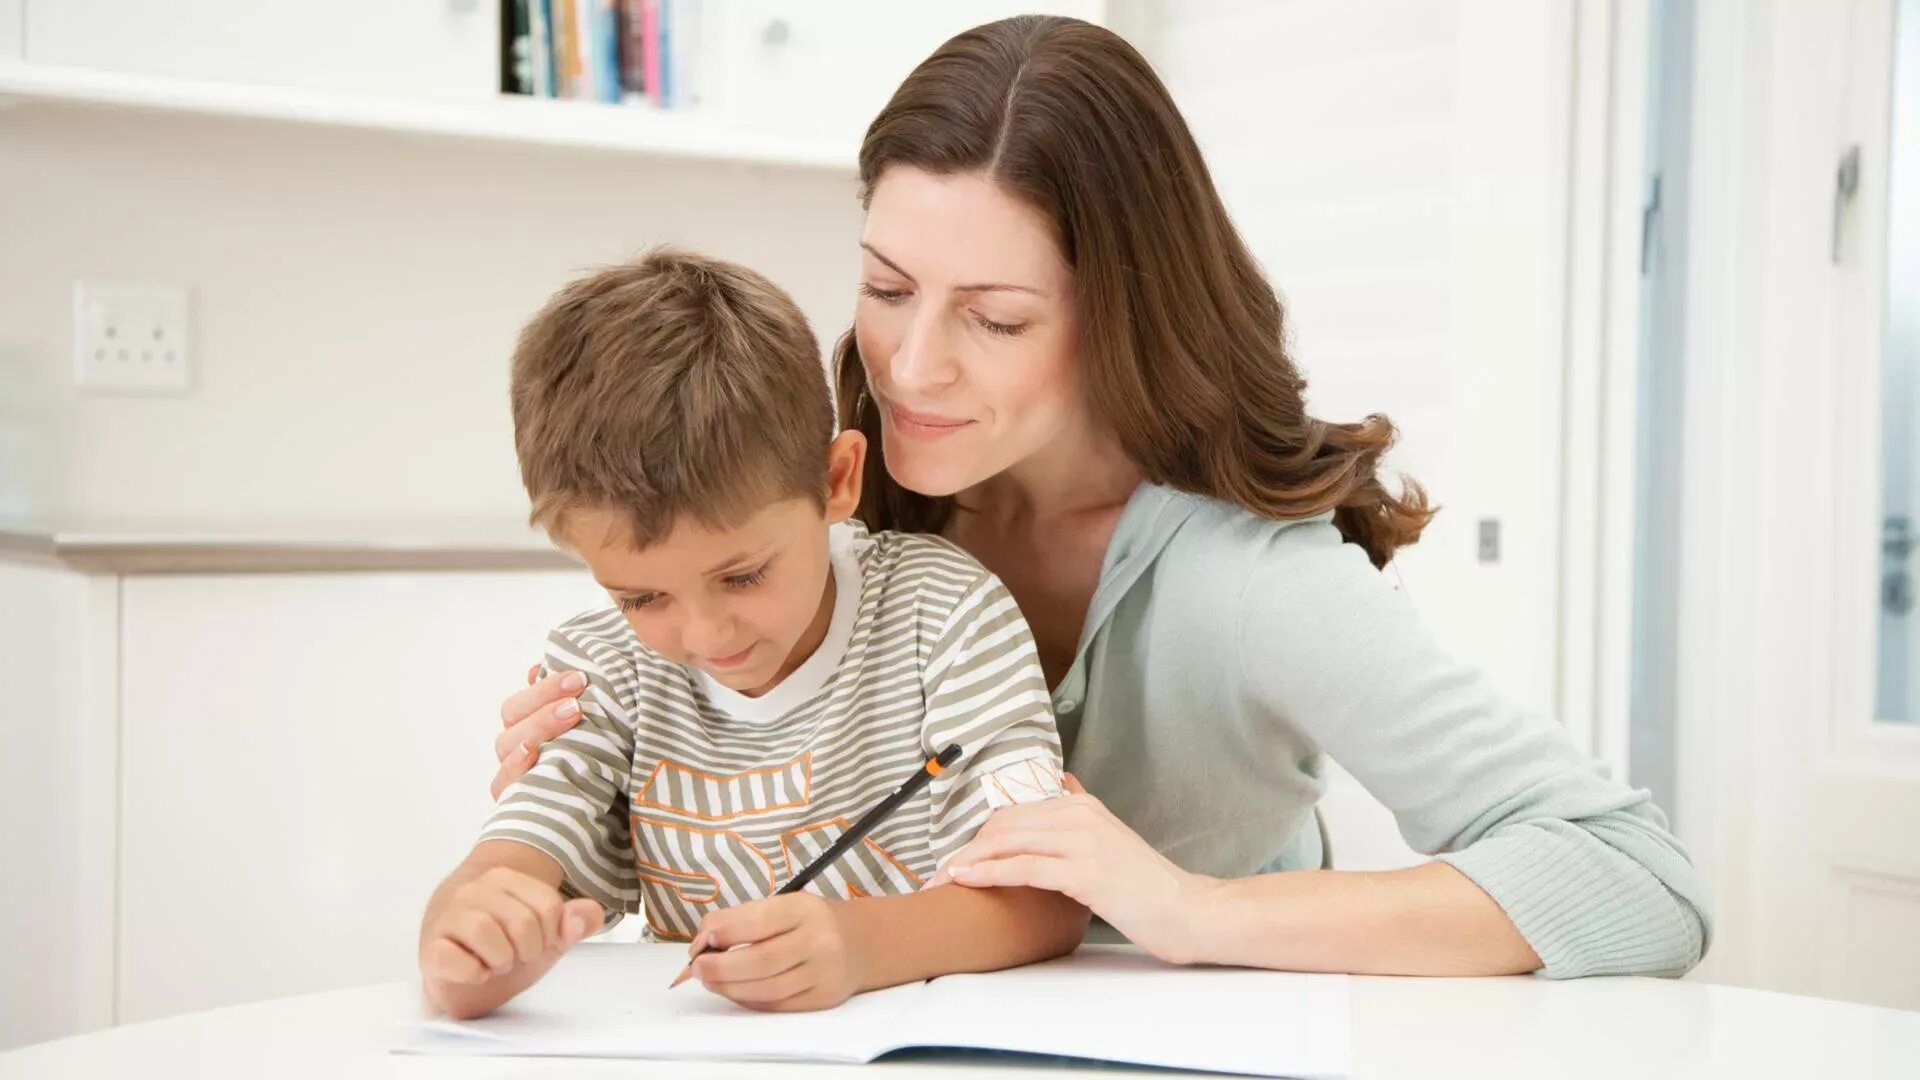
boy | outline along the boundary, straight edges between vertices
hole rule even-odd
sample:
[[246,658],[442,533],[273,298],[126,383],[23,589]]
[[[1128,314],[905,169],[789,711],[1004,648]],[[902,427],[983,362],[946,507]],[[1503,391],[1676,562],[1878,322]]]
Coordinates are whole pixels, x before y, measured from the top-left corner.
[[[1043,891],[921,888],[999,804],[1057,794],[1061,750],[1036,652],[1016,605],[996,578],[946,542],[926,536],[866,533],[850,516],[858,504],[866,446],[860,432],[835,433],[824,371],[804,316],[771,282],[734,265],[683,253],[660,251],[574,282],[522,331],[512,364],[512,402],[518,457],[536,522],[583,559],[616,606],[577,617],[550,634],[544,666],[585,676],[579,723],[543,748],[537,766],[501,797],[473,851],[434,893],[423,922],[420,961],[427,995],[453,1017],[481,1016],[539,979],[569,947],[625,911],[644,911],[650,937],[713,947],[693,967],[707,988],[751,1008],[788,1010],[832,1007],[854,993],[949,972],[1000,968],[1065,954],[1079,942],[1088,916],[1070,899]],[[965,755],[799,894],[774,897],[776,889],[939,749],[953,742]]]

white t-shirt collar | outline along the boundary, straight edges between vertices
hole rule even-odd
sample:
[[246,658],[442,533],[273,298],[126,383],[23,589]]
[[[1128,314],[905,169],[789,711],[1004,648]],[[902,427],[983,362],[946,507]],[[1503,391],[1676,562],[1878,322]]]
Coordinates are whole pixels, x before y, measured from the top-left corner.
[[769,692],[753,698],[723,685],[702,669],[692,668],[698,686],[712,705],[729,718],[750,725],[769,725],[814,697],[826,685],[845,658],[859,610],[862,588],[861,562],[855,544],[855,530],[844,522],[829,527],[829,557],[834,589],[832,616],[825,638],[811,656]]

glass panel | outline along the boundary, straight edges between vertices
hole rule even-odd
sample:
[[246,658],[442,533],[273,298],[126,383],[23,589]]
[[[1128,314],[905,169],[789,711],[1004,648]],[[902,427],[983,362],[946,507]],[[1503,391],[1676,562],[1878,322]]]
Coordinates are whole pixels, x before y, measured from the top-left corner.
[[1897,13],[1889,167],[1887,316],[1883,365],[1883,475],[1877,716],[1888,722],[1920,723],[1920,531],[1920,0],[1900,0]]

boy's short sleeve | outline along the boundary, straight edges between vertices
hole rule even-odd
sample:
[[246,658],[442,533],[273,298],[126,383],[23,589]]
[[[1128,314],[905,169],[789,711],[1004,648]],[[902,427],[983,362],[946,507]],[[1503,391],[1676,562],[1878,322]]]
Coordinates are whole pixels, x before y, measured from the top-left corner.
[[581,697],[581,720],[541,747],[534,767],[502,794],[483,828],[480,840],[505,840],[526,844],[548,854],[564,872],[563,894],[598,900],[611,923],[625,913],[638,911],[639,891],[632,847],[628,787],[633,749],[631,688],[635,681],[619,651],[578,626],[590,617],[582,617],[549,634],[542,672],[579,671],[589,679]]
[[1061,793],[1062,751],[1044,675],[1030,631],[1012,596],[995,576],[986,574],[960,598],[931,651],[925,669],[925,741],[928,754],[957,743],[964,753],[958,765],[930,785],[933,798],[931,849],[936,867],[968,843],[995,808],[1056,797]]

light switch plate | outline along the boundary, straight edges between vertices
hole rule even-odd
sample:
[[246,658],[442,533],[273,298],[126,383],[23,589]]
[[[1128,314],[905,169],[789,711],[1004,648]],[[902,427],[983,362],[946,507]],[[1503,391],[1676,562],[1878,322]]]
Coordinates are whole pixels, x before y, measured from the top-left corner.
[[1500,524],[1499,519],[1479,519],[1478,526],[1478,560],[1482,563],[1497,563],[1500,559]]
[[76,282],[74,293],[74,383],[79,389],[104,393],[185,393],[192,387],[189,342],[189,291],[185,286],[85,281]]

